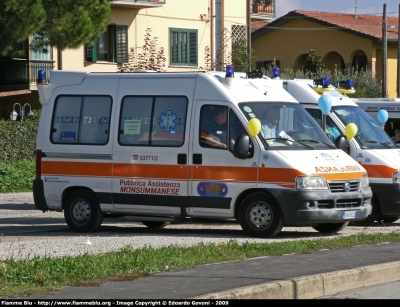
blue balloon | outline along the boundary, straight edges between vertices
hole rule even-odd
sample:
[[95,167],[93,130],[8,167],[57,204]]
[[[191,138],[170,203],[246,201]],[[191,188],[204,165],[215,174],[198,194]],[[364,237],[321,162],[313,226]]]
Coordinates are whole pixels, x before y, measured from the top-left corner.
[[328,115],[330,112],[332,104],[332,100],[330,96],[326,95],[321,95],[321,96],[318,100],[318,105],[324,115]]
[[377,116],[379,121],[383,124],[388,120],[388,112],[386,110],[382,109],[378,111]]

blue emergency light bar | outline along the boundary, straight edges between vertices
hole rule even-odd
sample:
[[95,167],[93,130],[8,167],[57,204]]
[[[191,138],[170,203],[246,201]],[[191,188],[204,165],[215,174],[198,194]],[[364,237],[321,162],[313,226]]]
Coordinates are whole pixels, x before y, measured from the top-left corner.
[[348,79],[344,81],[340,81],[339,83],[340,87],[342,87],[348,90],[353,89],[354,89],[354,84],[352,79]]
[[272,78],[275,79],[280,78],[280,68],[276,67],[275,67],[273,68],[272,69]]
[[234,66],[230,65],[227,65],[226,68],[226,73],[225,77],[234,77]]
[[39,70],[38,73],[37,84],[45,84],[47,83],[46,78],[46,72],[43,70]]
[[315,85],[320,85],[324,88],[328,88],[330,84],[330,79],[329,77],[325,77],[320,79],[315,79],[314,82]]

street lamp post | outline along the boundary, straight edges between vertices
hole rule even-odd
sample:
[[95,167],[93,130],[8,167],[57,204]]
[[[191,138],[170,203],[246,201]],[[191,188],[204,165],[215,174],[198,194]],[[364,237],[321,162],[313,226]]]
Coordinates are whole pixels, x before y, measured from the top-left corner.
[[[13,110],[10,114],[10,120],[16,121],[18,116],[18,114],[15,108],[18,104],[19,107],[21,116],[21,120],[25,119],[25,114],[30,114],[32,113],[32,109],[30,104],[29,103],[25,103],[23,106],[19,103],[18,102],[13,104]],[[25,109],[27,108],[25,107],[29,107],[29,113],[26,113]]]

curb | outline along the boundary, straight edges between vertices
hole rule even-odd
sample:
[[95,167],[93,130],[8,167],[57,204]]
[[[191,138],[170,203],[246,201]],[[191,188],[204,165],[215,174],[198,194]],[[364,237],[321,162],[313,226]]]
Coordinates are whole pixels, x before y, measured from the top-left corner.
[[344,291],[370,286],[383,283],[400,281],[400,261],[381,264],[366,266],[358,268],[305,276],[284,280],[237,288],[229,290],[194,297],[191,299],[312,299],[321,298],[334,295]]

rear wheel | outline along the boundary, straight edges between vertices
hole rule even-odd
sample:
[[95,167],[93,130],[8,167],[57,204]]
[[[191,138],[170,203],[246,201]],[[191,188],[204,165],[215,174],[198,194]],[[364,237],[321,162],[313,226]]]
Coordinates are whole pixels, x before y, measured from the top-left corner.
[[275,236],[280,232],[283,227],[283,219],[281,211],[275,200],[267,194],[262,192],[258,192],[249,195],[244,199],[239,208],[239,221],[242,228],[248,236],[266,238]]
[[380,214],[380,207],[379,203],[375,197],[373,197],[371,201],[372,211],[370,215],[366,218],[362,220],[356,221],[351,222],[350,225],[353,226],[371,226],[377,219]]
[[96,197],[93,192],[86,190],[77,190],[72,193],[67,199],[66,204],[64,210],[64,214],[67,225],[73,230],[79,232],[88,232],[97,230],[100,226],[103,220],[104,215],[100,208],[99,203]]
[[155,229],[159,229],[163,228],[169,224],[168,222],[154,221],[142,221],[143,224],[149,228]]
[[336,233],[340,231],[346,227],[349,223],[350,222],[347,222],[343,223],[330,223],[320,224],[312,227],[319,232],[324,233]]

